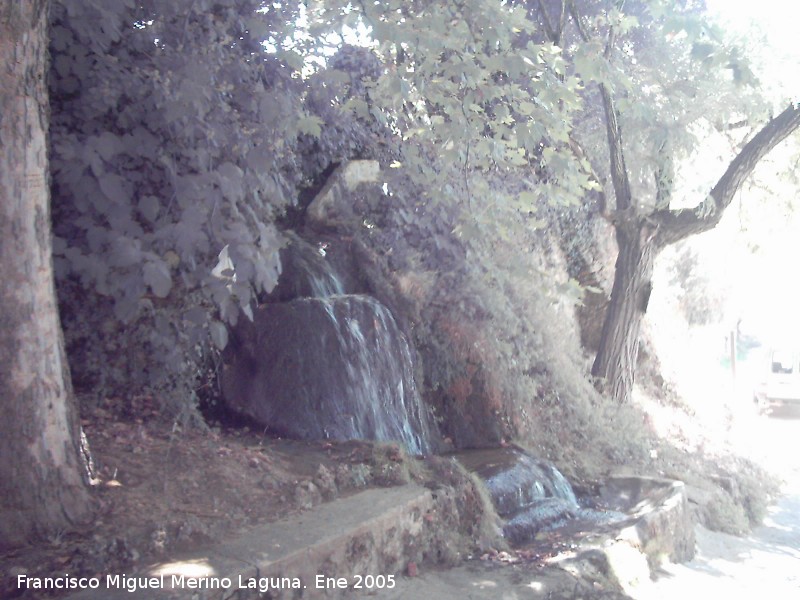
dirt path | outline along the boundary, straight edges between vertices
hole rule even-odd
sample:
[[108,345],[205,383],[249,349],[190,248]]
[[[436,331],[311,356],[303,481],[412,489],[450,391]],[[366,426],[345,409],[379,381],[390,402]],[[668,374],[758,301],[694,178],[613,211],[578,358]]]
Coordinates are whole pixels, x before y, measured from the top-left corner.
[[654,582],[638,591],[634,596],[638,600],[662,600],[678,598],[752,598],[779,599],[800,597],[800,417],[791,418],[763,418],[743,422],[738,441],[743,450],[762,459],[785,479],[784,496],[772,507],[763,525],[746,538],[739,538],[698,528],[698,556],[690,562],[682,565],[669,565]]

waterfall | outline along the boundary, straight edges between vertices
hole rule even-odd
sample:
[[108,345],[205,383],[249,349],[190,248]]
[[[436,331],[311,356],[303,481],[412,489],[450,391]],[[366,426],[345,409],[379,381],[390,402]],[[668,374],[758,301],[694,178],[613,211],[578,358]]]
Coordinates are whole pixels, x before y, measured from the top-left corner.
[[224,398],[229,406],[252,417],[280,434],[301,439],[365,439],[400,442],[411,454],[428,454],[439,448],[440,437],[429,410],[422,401],[414,375],[414,352],[388,308],[371,296],[353,293],[344,282],[357,280],[356,275],[343,276],[334,269],[323,245],[316,246],[294,237],[282,260],[286,266],[275,297],[255,311],[253,322],[241,320],[232,337],[238,341],[226,355],[221,379]]
[[345,292],[343,284],[341,280],[334,271],[328,261],[324,259],[324,249],[321,248],[309,257],[307,254],[298,257],[298,264],[306,274],[311,291],[311,297],[323,298],[338,295],[343,295]]
[[277,285],[268,298],[268,302],[286,302],[297,298],[312,297],[322,298],[357,291],[348,288],[341,274],[337,272],[328,255],[325,243],[311,243],[292,233],[287,233],[288,243],[281,251],[282,272]]
[[552,464],[532,456],[514,447],[506,448],[469,451],[457,454],[458,459],[469,469],[476,472],[484,481],[492,497],[498,514],[502,517],[509,517],[544,499],[553,498],[561,502],[567,507],[577,509],[578,502],[572,487],[560,471]]
[[326,429],[326,437],[350,437],[402,442],[411,453],[418,454],[429,453],[432,449],[430,420],[423,404],[414,378],[412,356],[408,341],[399,329],[392,315],[387,308],[371,297],[354,295],[318,299],[330,320],[332,330],[335,334],[347,380],[341,395],[330,395],[330,401],[334,403],[336,414],[350,415],[350,424],[337,432],[335,423]]

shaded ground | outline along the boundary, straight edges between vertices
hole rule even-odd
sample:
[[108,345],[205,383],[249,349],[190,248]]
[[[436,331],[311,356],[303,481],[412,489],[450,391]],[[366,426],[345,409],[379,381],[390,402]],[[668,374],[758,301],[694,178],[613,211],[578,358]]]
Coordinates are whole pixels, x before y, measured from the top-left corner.
[[[222,429],[216,432],[182,431],[159,413],[154,402],[146,398],[135,398],[125,416],[112,411],[112,403],[87,412],[82,421],[94,456],[94,499],[97,504],[97,519],[87,530],[56,535],[39,544],[0,556],[0,597],[21,597],[14,584],[17,574],[41,577],[67,573],[74,576],[102,576],[111,572],[124,572],[152,559],[239,533],[256,524],[276,520],[341,495],[349,494],[369,486],[395,485],[409,481],[407,461],[396,447],[359,442],[304,442],[276,439],[250,429]],[[43,597],[41,590],[32,595],[22,597]]]
[[625,600],[629,597],[600,582],[591,582],[573,577],[567,571],[529,564],[512,566],[498,566],[477,561],[448,571],[431,571],[413,579],[401,578],[396,589],[379,593],[376,597],[385,600],[399,600],[409,598],[424,598],[428,600],[449,600],[456,598],[463,600],[570,600],[574,599],[611,600]]
[[[83,423],[95,457],[94,490],[98,519],[87,530],[54,536],[44,543],[0,556],[0,597],[46,597],[39,591],[22,595],[14,585],[18,573],[41,577],[68,573],[74,576],[101,576],[110,572],[124,572],[168,554],[239,534],[256,524],[273,521],[341,495],[348,495],[366,487],[395,485],[425,478],[431,464],[407,460],[395,446],[359,442],[301,442],[277,439],[251,428],[222,428],[213,432],[183,431],[158,411],[156,403],[147,398],[134,398],[123,415],[114,409],[121,402],[110,402],[85,412]],[[506,554],[494,552],[474,557],[454,570],[434,571],[424,565],[398,579],[397,589],[387,593],[386,598],[425,596],[431,598],[573,598],[624,598],[600,565],[596,577],[584,570],[578,579],[568,569],[543,567],[554,554],[571,551],[569,540],[544,539],[541,547]],[[713,574],[722,581],[727,568],[735,576],[742,564],[752,564],[746,552],[777,565],[800,558],[796,537],[786,541],[781,536],[797,536],[800,494],[782,503],[763,529],[767,537],[751,546],[738,546],[751,541],[701,531],[700,555],[692,564],[664,569],[662,585],[692,580],[686,573]],[[763,419],[761,434],[754,436],[751,428],[741,430],[739,443],[766,456],[796,445],[800,422]],[[687,594],[677,589],[663,595],[642,596],[642,600],[659,600]],[[446,482],[449,476],[440,467],[432,478]],[[781,581],[792,586],[797,581],[785,578]],[[655,587],[647,593],[661,594]],[[787,525],[785,518],[796,519]]]

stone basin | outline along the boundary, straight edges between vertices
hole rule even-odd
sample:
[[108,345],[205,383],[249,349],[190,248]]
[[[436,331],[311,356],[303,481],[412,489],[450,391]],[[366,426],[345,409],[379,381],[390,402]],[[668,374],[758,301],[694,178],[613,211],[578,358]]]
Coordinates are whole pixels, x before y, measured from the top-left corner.
[[685,487],[682,482],[652,477],[626,476],[610,476],[599,487],[596,495],[577,498],[570,484],[552,463],[533,456],[520,447],[501,448],[460,452],[454,456],[468,469],[484,481],[498,513],[504,520],[503,533],[512,546],[522,546],[535,542],[540,534],[551,533],[556,537],[580,539],[579,546],[611,556],[630,552],[639,556],[641,561],[653,567],[667,560],[681,562],[693,558],[695,545],[694,528],[688,508]]

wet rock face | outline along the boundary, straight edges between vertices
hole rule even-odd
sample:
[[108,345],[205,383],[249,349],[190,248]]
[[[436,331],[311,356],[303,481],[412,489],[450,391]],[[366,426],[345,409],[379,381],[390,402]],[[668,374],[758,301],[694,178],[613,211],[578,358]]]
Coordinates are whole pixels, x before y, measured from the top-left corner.
[[413,454],[428,454],[438,449],[439,439],[429,414],[422,402],[414,379],[410,347],[389,311],[374,298],[358,295],[338,295],[324,298],[304,298],[285,303],[263,305],[256,311],[254,322],[240,321],[225,359],[221,380],[223,395],[229,406],[285,436],[300,439],[365,439],[400,442]]
[[320,297],[365,292],[364,287],[359,279],[356,266],[347,242],[334,236],[320,237],[314,244],[292,233],[287,233],[288,243],[281,250],[280,255],[282,270],[277,286],[265,299],[268,303],[285,302],[304,297]]

